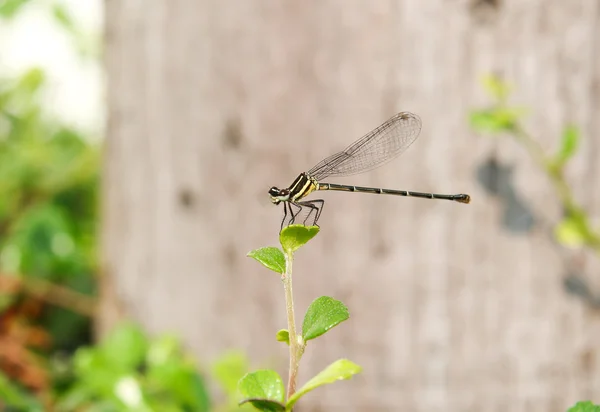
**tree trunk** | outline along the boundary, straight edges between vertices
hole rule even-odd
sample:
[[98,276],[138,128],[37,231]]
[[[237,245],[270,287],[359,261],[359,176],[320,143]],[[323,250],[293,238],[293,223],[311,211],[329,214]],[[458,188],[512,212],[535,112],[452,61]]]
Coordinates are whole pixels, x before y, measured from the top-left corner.
[[[472,205],[407,198],[326,192],[320,234],[296,255],[294,292],[299,320],[313,298],[328,294],[348,304],[351,319],[309,345],[300,368],[300,384],[338,358],[347,357],[365,368],[354,380],[319,389],[299,402],[299,411],[563,411],[577,400],[597,397],[600,386],[600,316],[565,291],[562,280],[570,264],[540,223],[528,234],[510,232],[502,222],[504,205],[478,183],[477,172],[490,157],[512,166],[513,186],[540,220],[558,221],[561,212],[551,185],[520,147],[508,139],[492,139],[473,134],[468,125],[468,112],[489,102],[477,81],[482,74],[500,73],[516,87],[512,102],[531,108],[527,125],[547,150],[555,150],[563,127],[569,120],[581,126],[584,142],[568,172],[587,210],[597,211],[600,204],[599,90],[600,4],[594,0],[548,0],[260,1],[106,1],[109,120],[104,181],[103,304],[99,327],[105,331],[122,313],[134,317],[152,332],[177,331],[204,363],[213,360],[229,348],[243,348],[259,366],[276,360],[277,370],[286,377],[287,348],[274,340],[275,331],[286,326],[282,286],[276,276],[244,256],[250,249],[277,244],[282,210],[271,205],[266,191],[272,186],[287,186],[298,175],[403,109],[416,113],[424,120],[420,138],[402,158],[374,172],[338,182],[409,190],[472,194]],[[584,269],[598,270],[598,263],[590,260]]]

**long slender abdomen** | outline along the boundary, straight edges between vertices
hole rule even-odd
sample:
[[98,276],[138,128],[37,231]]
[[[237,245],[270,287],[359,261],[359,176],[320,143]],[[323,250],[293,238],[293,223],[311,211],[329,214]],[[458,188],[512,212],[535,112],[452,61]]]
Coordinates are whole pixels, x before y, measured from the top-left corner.
[[465,194],[451,194],[453,195],[443,194],[429,193],[387,189],[379,188],[365,187],[324,183],[317,183],[315,190],[327,190],[378,194],[383,194],[401,196],[434,199],[450,200],[462,203],[470,203],[470,196]]

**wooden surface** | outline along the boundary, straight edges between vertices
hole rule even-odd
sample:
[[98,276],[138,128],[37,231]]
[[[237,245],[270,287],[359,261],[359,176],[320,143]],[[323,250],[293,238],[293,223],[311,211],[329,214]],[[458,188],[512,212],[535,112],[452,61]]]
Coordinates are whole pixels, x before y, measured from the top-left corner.
[[[287,348],[274,340],[275,331],[286,326],[282,285],[275,275],[244,256],[251,249],[276,243],[282,210],[268,202],[267,188],[287,185],[300,173],[402,110],[415,112],[424,120],[421,136],[402,158],[370,174],[336,182],[412,190],[472,194],[472,204],[326,192],[319,236],[296,255],[294,288],[299,319],[312,299],[325,294],[346,302],[352,318],[309,346],[301,366],[301,383],[341,356],[361,364],[365,371],[355,379],[316,390],[300,402],[298,411],[562,411],[579,399],[600,398],[600,317],[561,285],[571,259],[554,244],[543,223],[527,234],[509,232],[502,224],[503,205],[476,181],[477,170],[491,157],[512,166],[513,185],[541,223],[557,221],[561,211],[550,185],[519,146],[509,140],[478,136],[468,128],[468,112],[489,102],[477,80],[486,73],[499,73],[516,86],[513,103],[532,108],[527,126],[549,151],[557,147],[561,129],[568,121],[580,124],[585,141],[569,169],[569,180],[597,223],[600,204],[600,116],[600,4],[594,0],[506,0],[302,1],[106,1],[109,120],[104,181],[104,302],[99,329],[105,330],[124,313],[142,322],[152,332],[175,331],[206,365],[229,348],[244,348],[258,366],[272,366],[287,375]],[[600,289],[598,260],[586,256],[582,269]]]

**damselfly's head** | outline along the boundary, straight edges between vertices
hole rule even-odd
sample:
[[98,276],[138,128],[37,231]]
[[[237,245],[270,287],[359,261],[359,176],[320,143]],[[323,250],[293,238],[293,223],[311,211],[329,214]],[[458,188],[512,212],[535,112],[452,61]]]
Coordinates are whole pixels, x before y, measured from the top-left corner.
[[276,187],[273,187],[269,189],[269,195],[273,204],[277,205],[282,201],[288,201],[289,199],[289,190],[287,189],[280,189]]

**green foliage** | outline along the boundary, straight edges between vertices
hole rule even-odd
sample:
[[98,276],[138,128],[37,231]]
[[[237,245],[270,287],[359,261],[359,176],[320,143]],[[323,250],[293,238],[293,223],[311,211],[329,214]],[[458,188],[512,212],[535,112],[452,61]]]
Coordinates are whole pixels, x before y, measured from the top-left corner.
[[572,125],[567,125],[563,131],[561,142],[561,146],[558,152],[555,156],[554,163],[555,167],[562,168],[566,163],[576,152],[578,148],[580,138],[580,134],[579,130],[576,126]]
[[[70,14],[69,9],[65,6],[64,2],[56,1],[44,2],[36,1],[36,7],[45,11],[60,28],[65,31],[73,45],[74,50],[77,51],[80,57],[88,57],[96,60],[100,58],[101,37],[99,32],[91,32],[79,23],[76,18]],[[15,18],[24,8],[28,4],[33,2],[30,0],[0,0],[0,19],[9,20]]]
[[319,226],[306,226],[297,224],[285,227],[280,234],[280,242],[285,253],[293,253],[313,238],[319,231]]
[[555,226],[554,231],[555,236],[558,242],[565,246],[574,248],[583,246],[586,244],[588,237],[588,224],[586,216],[581,214],[575,214],[564,218],[560,223]]
[[[15,274],[26,282],[29,277],[57,283],[87,294],[93,293],[94,283],[97,213],[99,173],[99,150],[74,129],[62,124],[48,115],[39,101],[46,79],[42,70],[34,68],[11,80],[0,80],[0,273]],[[72,347],[74,342],[86,339],[89,320],[80,314],[52,307],[45,312],[44,320],[46,329],[50,331],[55,347],[62,348]],[[2,296],[4,302],[14,297]]]
[[472,128],[479,132],[496,134],[504,132],[508,133],[515,131],[519,122],[528,112],[525,108],[507,106],[506,102],[511,90],[509,86],[496,76],[485,76],[482,80],[482,84],[484,88],[488,93],[495,100],[495,104],[490,107],[483,109],[473,110],[470,115],[470,123]]
[[74,49],[78,52],[81,57],[87,57],[97,59],[100,57],[100,36],[96,33],[92,33],[85,31],[83,27],[79,25],[77,21],[70,13],[68,9],[64,4],[59,2],[55,3],[51,3],[48,5],[55,22],[68,34],[74,46]]
[[193,362],[181,350],[180,344],[174,337],[165,336],[151,341],[136,325],[126,323],[117,328],[98,346],[78,349],[73,359],[73,379],[67,390],[58,398],[56,411],[69,411],[91,407],[114,411],[138,410],[143,411],[178,411],[183,410],[208,411],[210,406],[208,394],[203,378],[199,375]]
[[575,125],[567,125],[563,130],[559,150],[552,156],[544,156],[545,168],[549,176],[555,181],[559,182],[563,180],[563,173],[568,161],[575,155],[579,146],[580,136],[580,131]]
[[559,199],[565,212],[563,218],[555,227],[554,233],[557,241],[567,247],[588,247],[600,254],[600,231],[592,227],[586,212],[576,201],[571,188],[564,176],[564,169],[568,162],[576,153],[581,139],[579,129],[573,125],[567,125],[563,130],[558,151],[552,155],[546,154],[538,143],[528,134],[520,123],[525,110],[514,107],[508,106],[506,102],[511,89],[497,77],[489,76],[484,79],[483,84],[490,96],[494,99],[494,103],[488,108],[472,111],[470,118],[472,127],[478,132],[490,132],[496,134],[503,132],[513,136],[517,142],[525,148],[531,157],[548,176],[555,189]]
[[237,393],[237,385],[239,381],[247,372],[249,368],[249,363],[245,354],[238,351],[234,351],[222,355],[214,364],[212,368],[213,375],[227,393],[235,396]]
[[[36,411],[48,410],[63,411],[228,411],[237,406],[237,383],[249,368],[242,355],[219,359],[213,372],[228,398],[227,404],[211,405],[204,381],[192,360],[183,352],[177,339],[167,336],[151,339],[134,324],[123,324],[98,345],[83,347],[90,340],[90,320],[86,311],[62,298],[67,295],[84,297],[92,305],[95,286],[100,151],[96,136],[88,136],[57,118],[43,102],[47,76],[42,69],[32,68],[13,78],[0,77],[0,282],[8,281],[20,287],[2,289],[0,300],[4,328],[0,332],[0,343],[11,342],[26,356],[14,361],[19,368],[30,368],[23,362],[35,359],[35,366],[50,380],[34,392],[19,383],[19,377],[0,372],[0,409]],[[100,45],[98,33],[89,33],[61,2],[38,3],[68,36],[81,56],[97,59]],[[29,335],[23,324],[45,337],[49,331],[51,345],[35,347],[36,351],[20,350],[29,346],[26,341],[20,342],[7,334],[12,330]],[[25,0],[0,0],[0,21],[16,16],[29,1]],[[38,315],[18,314],[19,302],[34,302]],[[8,321],[15,322],[19,327],[11,327]],[[62,292],[50,299],[55,290]]]
[[302,338],[306,341],[313,339],[323,334],[333,327],[349,318],[349,313],[347,307],[341,302],[330,297],[322,296],[313,301],[306,312],[302,328]]
[[67,9],[64,4],[58,3],[52,4],[52,14],[56,22],[62,26],[65,29],[75,34],[77,25],[73,18]]
[[510,108],[496,107],[498,108],[479,110],[471,112],[470,121],[471,125],[476,131],[481,132],[493,133],[508,132],[514,130],[519,119],[523,117],[527,112],[521,108]]
[[[108,365],[112,365],[120,367],[128,371],[134,369],[144,361],[149,348],[149,343],[147,338],[139,326],[131,323],[126,323],[115,329],[105,340],[99,348],[93,349],[104,356],[103,362]],[[155,361],[165,355],[167,351],[173,352],[174,342],[164,342],[163,348],[155,348],[154,356],[150,360]],[[161,354],[160,349],[163,349]]]
[[290,372],[288,393],[289,399],[285,402],[284,384],[281,378],[275,371],[261,370],[247,374],[239,381],[238,390],[242,397],[240,404],[250,404],[255,408],[262,411],[291,411],[300,397],[318,387],[342,379],[348,379],[361,370],[359,366],[345,359],[335,362],[305,384],[298,392],[294,393],[299,363],[308,341],[319,337],[335,326],[349,318],[348,309],[343,303],[330,297],[322,296],[313,301],[307,310],[302,327],[302,335],[296,333],[291,283],[292,277],[292,264],[294,252],[311,240],[318,233],[319,228],[315,226],[291,225],[280,231],[280,241],[284,252],[272,247],[258,249],[247,254],[268,268],[282,274],[285,294],[288,323],[289,329],[282,329],[277,332],[276,340],[288,344],[290,353]]
[[0,18],[8,19],[13,17],[21,10],[24,5],[31,0],[0,0]]
[[[16,388],[21,384],[49,400],[63,389],[64,361],[55,361],[54,350],[66,355],[90,339],[90,314],[93,307],[96,238],[99,172],[99,149],[90,138],[53,115],[42,98],[46,90],[46,75],[41,68],[32,68],[8,79],[0,72],[0,282],[13,286],[1,290],[0,301],[4,326],[0,332],[0,343],[15,345],[15,356],[10,358],[15,367],[3,369]],[[13,18],[24,9],[29,0],[0,0],[0,20]],[[31,384],[30,376],[35,376],[35,384]],[[61,364],[58,372],[51,368]],[[38,336],[29,340],[22,336]]]
[[[226,399],[225,404],[216,407],[216,411],[230,411],[239,410],[238,403],[238,383],[243,376],[249,371],[249,361],[244,353],[237,351],[233,351],[224,354],[213,364],[212,371],[212,376],[220,386],[226,395]],[[243,405],[240,409],[252,409],[251,405]]]
[[487,76],[482,79],[483,88],[496,100],[494,105],[485,109],[473,110],[470,115],[470,119],[471,127],[476,131],[482,133],[489,133],[496,134],[505,132],[508,133],[516,130],[517,125],[521,118],[527,114],[527,110],[520,107],[510,107],[506,105],[506,100],[510,94],[511,88],[496,76]]
[[[247,358],[240,352],[231,352],[218,359],[213,368],[212,376],[229,398],[224,404],[218,405],[211,403],[204,378],[198,373],[194,361],[182,351],[180,343],[176,338],[166,335],[151,340],[136,324],[123,323],[100,343],[94,346],[79,348],[71,359],[61,362],[54,374],[56,389],[52,397],[46,400],[56,412],[69,412],[74,410],[123,412],[132,410],[141,411],[223,411],[238,410],[237,382],[248,370]],[[47,410],[35,397],[0,373],[0,405],[33,412]]]
[[287,343],[285,344],[289,345],[289,331],[286,329],[282,329],[278,331],[276,335],[276,339],[277,341]]
[[600,412],[600,405],[596,405],[594,404],[590,401],[581,401],[583,402],[579,402],[569,409],[568,412]]
[[285,411],[285,390],[283,381],[276,371],[268,370],[259,370],[246,374],[239,382],[238,389],[243,398],[240,404],[249,402],[256,408],[263,411]]
[[33,396],[28,393],[16,384],[10,380],[7,376],[0,372],[0,406],[4,406],[18,410],[34,412],[42,412],[44,409],[41,403]]
[[[555,154],[547,154],[542,147],[525,129],[520,123],[524,110],[508,106],[507,101],[511,89],[497,77],[489,76],[483,81],[483,86],[493,100],[492,106],[481,110],[473,110],[470,116],[471,124],[476,131],[497,133],[504,132],[513,137],[527,152],[531,158],[548,177],[554,187],[558,198],[564,211],[564,216],[554,229],[555,238],[562,245],[566,247],[588,247],[600,255],[600,231],[592,227],[587,213],[578,203],[575,198],[569,182],[565,179],[564,170],[568,162],[577,152],[581,138],[579,129],[574,125],[566,125],[563,129],[559,148]],[[600,407],[589,402],[580,402],[568,410],[570,412],[600,412]]]
[[15,82],[0,83],[0,224],[1,246],[3,253],[8,247],[17,258],[1,260],[3,270],[32,274],[52,280],[68,282],[79,275],[89,276],[95,266],[95,235],[97,211],[97,192],[99,172],[99,151],[74,130],[48,119],[37,102],[40,89],[44,82],[44,73],[37,69],[31,69]]
[[253,258],[266,267],[282,275],[285,271],[285,257],[283,253],[279,248],[273,247],[265,247],[263,248],[257,249],[248,253],[247,256]]
[[493,106],[483,109],[473,110],[470,115],[470,123],[473,129],[482,133],[490,133],[495,134],[514,131],[521,118],[527,114],[527,109],[518,107],[510,107],[506,105],[506,101],[510,94],[512,88],[498,77],[491,75],[482,77],[482,86],[495,102]]
[[330,365],[310,380],[298,390],[295,394],[291,396],[287,403],[288,410],[290,410],[300,397],[320,386],[327,384],[333,383],[338,380],[345,380],[349,379],[354,375],[360,372],[362,368],[350,361],[345,359],[340,359]]

